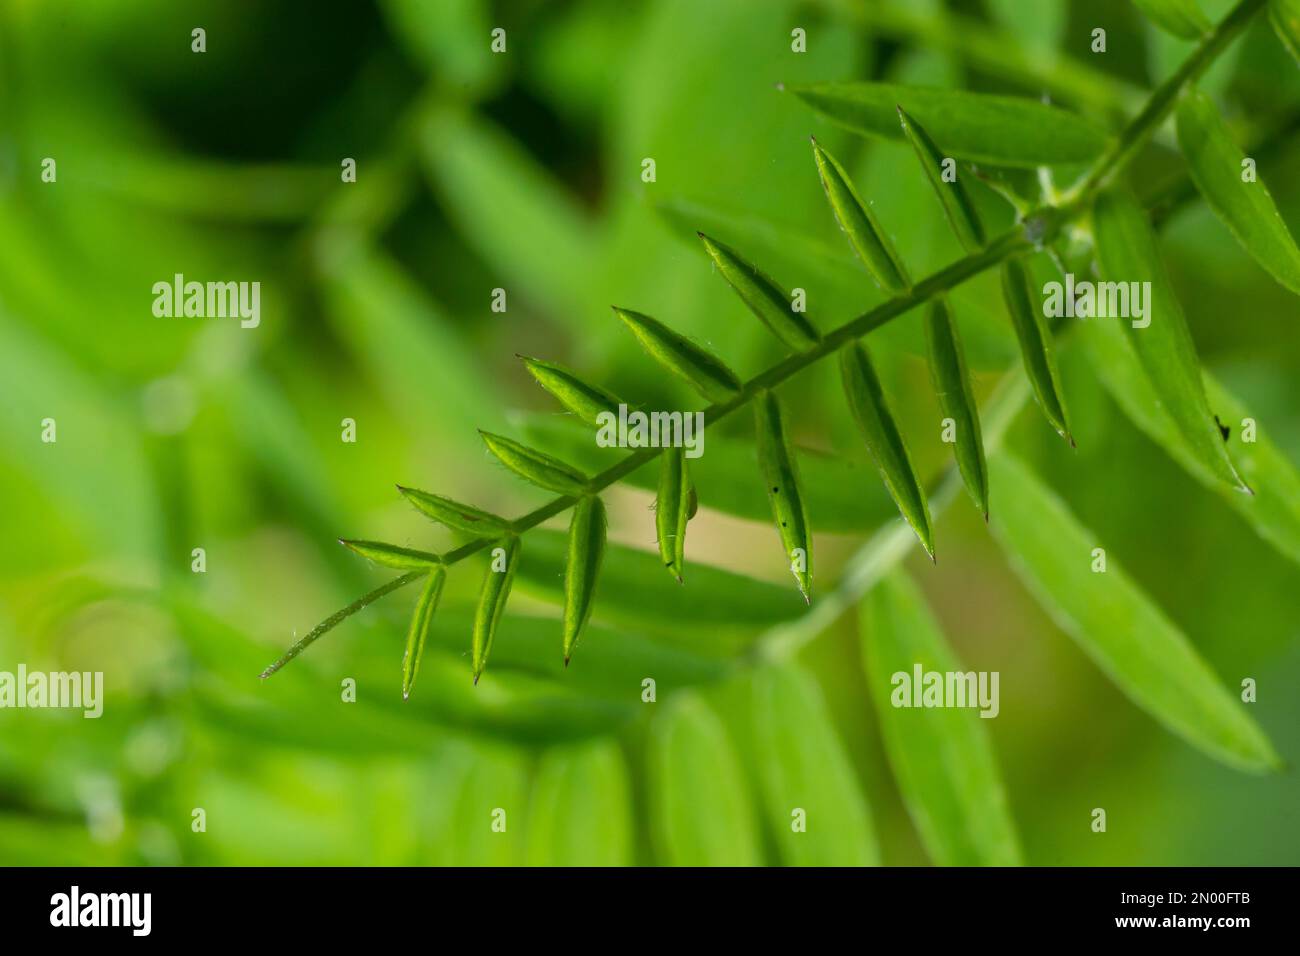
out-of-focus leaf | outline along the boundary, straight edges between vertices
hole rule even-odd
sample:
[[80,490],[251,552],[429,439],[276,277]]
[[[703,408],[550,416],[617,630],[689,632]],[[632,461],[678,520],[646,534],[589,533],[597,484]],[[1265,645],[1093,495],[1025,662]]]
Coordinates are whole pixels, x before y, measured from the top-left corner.
[[[878,866],[880,859],[868,806],[818,687],[797,664],[763,667],[754,674],[752,707],[766,812],[782,863],[803,866]],[[800,811],[802,820],[796,821],[795,812]]]
[[1233,140],[1213,101],[1205,93],[1192,89],[1185,92],[1177,108],[1176,121],[1179,144],[1187,161],[1192,179],[1213,210],[1247,252],[1283,285],[1300,294],[1300,250],[1280,214],[1265,183],[1252,176],[1249,182],[1243,180],[1246,157]]
[[1271,0],[1269,7],[1270,21],[1279,39],[1294,59],[1300,64],[1300,0]]
[[532,788],[527,831],[527,863],[532,866],[620,866],[632,863],[634,836],[630,817],[631,789],[622,755],[616,743],[604,740],[575,748],[552,748],[543,753]]
[[694,697],[682,697],[652,723],[648,757],[652,833],[657,858],[664,864],[683,866],[751,866],[763,863],[757,828],[745,780],[736,753],[723,725],[707,706]]
[[1161,404],[1123,332],[1111,322],[1102,320],[1082,322],[1081,339],[1094,369],[1107,389],[1135,425],[1166,450],[1187,471],[1220,496],[1252,525],[1258,534],[1295,562],[1300,562],[1300,472],[1270,437],[1270,428],[1256,421],[1254,442],[1242,441],[1243,422],[1249,415],[1248,408],[1207,373],[1204,377],[1208,400],[1218,419],[1230,429],[1227,443],[1237,467],[1256,494],[1246,497],[1227,488],[1188,447],[1184,438]]
[[1151,21],[1171,34],[1185,40],[1195,40],[1210,30],[1211,24],[1197,5],[1196,0],[1134,0],[1134,2]]
[[1172,418],[1195,456],[1220,480],[1240,490],[1247,490],[1234,466],[1208,406],[1195,346],[1179,303],[1170,283],[1144,212],[1128,192],[1110,191],[1098,198],[1094,213],[1097,251],[1104,279],[1114,282],[1150,282],[1150,293],[1146,303],[1145,325],[1135,328],[1132,321],[1112,318],[1091,321],[1121,321],[1163,410]]
[[1093,572],[1094,550],[1102,543],[1072,515],[1064,503],[1016,459],[1004,451],[989,462],[994,483],[1003,491],[991,525],[1011,564],[1057,622],[1128,697],[1166,727],[1219,761],[1254,772],[1278,768],[1279,760],[1266,736],[1195,650],[1185,636],[1121,569],[1113,556],[1107,556],[1105,572]]
[[479,745],[456,804],[454,832],[450,836],[451,866],[510,866],[523,864],[525,857],[528,811],[527,796],[528,772],[523,756],[516,751]]
[[421,65],[433,71],[447,84],[459,90],[481,91],[495,75],[500,75],[502,57],[494,56],[484,37],[490,37],[491,24],[485,0],[385,0],[382,6],[396,36]]
[[556,318],[572,320],[579,329],[587,320],[584,314],[593,304],[592,265],[598,258],[599,249],[593,229],[573,199],[521,147],[500,130],[480,120],[440,109],[431,111],[419,133],[423,159],[436,189],[462,231],[503,278],[518,284],[521,292],[543,302]]
[[[861,607],[862,649],[871,693],[878,714],[889,759],[910,814],[929,855],[939,865],[1018,865],[1022,860],[1004,789],[983,719],[974,708],[917,708],[893,705],[893,699],[909,690],[918,666],[923,672],[964,673],[926,606],[920,592],[900,570],[887,575],[866,595]],[[897,674],[907,675],[908,685],[894,680]]]
[[1106,135],[1079,116],[1032,99],[963,91],[876,83],[821,83],[787,88],[836,124],[861,134],[896,139],[904,137],[896,114],[899,105],[923,124],[942,151],[954,157],[1012,167],[1082,163],[1098,157],[1106,145]]

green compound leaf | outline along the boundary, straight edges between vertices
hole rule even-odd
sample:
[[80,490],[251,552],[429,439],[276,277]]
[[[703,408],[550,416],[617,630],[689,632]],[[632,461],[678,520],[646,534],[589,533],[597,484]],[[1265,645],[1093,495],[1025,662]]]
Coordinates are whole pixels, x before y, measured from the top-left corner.
[[1175,36],[1187,40],[1197,40],[1211,29],[1211,24],[1194,0],[1134,0],[1135,5],[1154,23],[1162,29]]
[[682,694],[652,723],[648,751],[648,768],[652,837],[659,863],[677,866],[756,866],[763,863],[754,813],[737,754],[725,730],[713,712],[694,695]]
[[491,548],[489,564],[485,574],[476,608],[472,632],[472,666],[474,683],[477,684],[487,662],[499,623],[505,608],[519,563],[520,539],[513,535],[502,540],[498,547]]
[[710,353],[651,317],[640,313],[615,307],[614,311],[633,333],[646,351],[664,367],[685,380],[711,401],[722,402],[734,397],[741,387],[741,381],[723,362]]
[[875,281],[884,291],[894,294],[904,293],[911,285],[905,267],[868,206],[860,197],[843,167],[813,139],[814,156],[819,176],[834,216],[857,254]]
[[692,487],[684,447],[666,448],[661,457],[661,467],[657,492],[655,521],[659,554],[664,565],[681,584],[683,577],[685,532],[692,510]]
[[1009,260],[1002,265],[1002,280],[1004,297],[1020,348],[1024,367],[1038,403],[1052,427],[1074,446],[1057,370],[1051,336],[1043,311],[1031,287],[1029,273],[1020,260]]
[[1004,787],[980,709],[969,707],[925,708],[893,705],[910,702],[912,687],[894,676],[901,674],[914,683],[917,668],[924,673],[968,674],[951,650],[918,589],[902,571],[889,573],[863,600],[860,613],[862,653],[870,690],[879,719],[886,751],[907,808],[930,858],[940,866],[1014,866],[1023,862]]
[[496,537],[509,532],[510,524],[506,519],[442,496],[398,485],[396,490],[419,511],[431,519],[449,528],[478,537]]
[[759,465],[786,556],[806,602],[810,602],[813,569],[812,560],[812,536],[800,487],[793,448],[790,443],[779,402],[772,392],[764,392],[755,398],[756,429]]
[[567,409],[584,421],[594,426],[601,424],[598,417],[607,412],[617,417],[622,400],[601,387],[584,382],[571,371],[559,365],[524,356],[520,356],[528,370],[539,384],[550,393]]
[[568,548],[564,589],[565,597],[563,620],[563,653],[566,666],[590,616],[606,542],[607,522],[605,508],[599,497],[589,496],[581,499],[573,510],[569,531]]
[[1064,503],[1020,462],[1004,452],[990,462],[993,479],[1001,490],[1000,504],[991,524],[1008,560],[1057,623],[1134,703],[1194,746],[1226,764],[1255,772],[1279,768],[1280,762],[1266,736],[1191,645],[1185,636],[1108,555],[1104,573],[1094,572],[1094,548],[1101,546],[1095,535],[1080,524]]
[[1206,398],[1200,365],[1186,320],[1166,274],[1144,211],[1127,192],[1114,191],[1101,194],[1094,208],[1094,230],[1102,277],[1113,282],[1151,282],[1146,315],[1141,327],[1134,328],[1131,321],[1120,320],[1164,410],[1176,424],[1188,446],[1207,469],[1227,485],[1249,492],[1233,465]]
[[903,139],[896,109],[900,106],[925,127],[944,155],[995,165],[1025,168],[1047,165],[1083,163],[1098,157],[1107,145],[1107,134],[1071,112],[1030,99],[964,91],[877,83],[819,83],[786,88],[836,124],[863,135]]
[[1201,91],[1189,89],[1179,103],[1176,114],[1177,135],[1193,181],[1212,209],[1246,251],[1279,282],[1293,292],[1300,293],[1300,250],[1280,214],[1266,186],[1262,180],[1243,181],[1243,165],[1247,158],[1233,140],[1213,101]]
[[[765,810],[782,864],[793,866],[874,866],[880,863],[879,850],[873,829],[870,810],[819,688],[807,673],[794,664],[763,667],[754,673],[752,703],[756,746],[762,757],[760,769]],[[806,830],[792,830],[792,812],[801,811]]]
[[732,249],[702,233],[698,234],[719,272],[751,311],[775,336],[792,349],[801,350],[816,344],[821,337],[803,313],[792,311],[791,301],[772,279],[744,259]]
[[446,577],[445,567],[437,567],[430,574],[415,608],[408,633],[407,641],[402,663],[402,690],[404,699],[408,699],[416,679],[430,625],[441,596]]
[[1279,39],[1294,59],[1300,65],[1300,0],[1271,0],[1269,7],[1269,15],[1270,21]]
[[840,351],[841,376],[848,404],[868,450],[886,487],[902,515],[914,531],[927,554],[934,560],[934,543],[927,499],[866,348],[855,341]]
[[988,474],[978,409],[955,321],[944,299],[937,298],[929,304],[925,319],[925,332],[931,376],[943,415],[954,422],[954,457],[965,485],[973,501],[987,519],[989,511]]
[[561,494],[577,497],[585,492],[588,481],[587,477],[569,465],[541,452],[508,438],[480,430],[480,434],[488,448],[506,467],[529,482]]
[[339,543],[377,564],[387,567],[406,570],[431,568],[440,565],[440,558],[436,555],[387,543],[371,541],[339,539]]
[[930,183],[939,199],[956,236],[968,252],[978,251],[986,242],[986,235],[974,204],[954,163],[951,181],[945,180],[945,161],[949,160],[920,125],[899,106],[898,113],[904,133],[911,144]]

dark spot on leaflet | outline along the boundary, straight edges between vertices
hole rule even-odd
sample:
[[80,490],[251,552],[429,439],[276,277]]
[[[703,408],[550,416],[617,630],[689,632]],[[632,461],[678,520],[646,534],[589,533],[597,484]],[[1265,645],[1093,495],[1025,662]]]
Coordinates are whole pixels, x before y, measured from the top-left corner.
[[1228,441],[1231,433],[1231,427],[1223,424],[1216,414],[1215,417],[1215,421],[1218,428],[1224,441]]
[[773,487],[772,490],[773,493],[777,493],[779,492],[779,488],[777,487]]

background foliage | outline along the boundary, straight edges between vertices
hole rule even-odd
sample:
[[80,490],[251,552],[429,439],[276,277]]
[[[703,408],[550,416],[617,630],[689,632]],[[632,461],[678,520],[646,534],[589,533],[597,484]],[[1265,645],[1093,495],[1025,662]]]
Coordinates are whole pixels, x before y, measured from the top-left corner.
[[[1251,777],[1215,763],[1139,711],[1051,621],[964,501],[936,515],[937,566],[910,542],[862,450],[827,362],[782,389],[809,473],[825,474],[829,497],[812,504],[821,591],[898,553],[913,585],[894,579],[862,613],[804,618],[753,470],[749,415],[709,430],[683,589],[656,566],[650,493],[631,483],[608,495],[612,539],[592,628],[568,672],[561,667],[557,613],[562,535],[534,531],[489,671],[474,689],[466,652],[477,574],[451,574],[413,699],[401,701],[399,662],[413,590],[402,591],[353,618],[268,683],[256,676],[299,633],[385,576],[335,545],[336,537],[373,537],[440,551],[450,542],[393,494],[394,482],[429,488],[513,515],[545,500],[485,457],[474,429],[562,436],[568,424],[513,357],[540,354],[660,408],[699,405],[649,364],[607,309],[612,301],[655,314],[719,353],[747,378],[782,353],[712,272],[692,233],[702,227],[809,294],[810,313],[829,328],[883,299],[852,259],[824,205],[807,142],[812,132],[846,164],[916,276],[962,255],[907,144],[861,140],[830,126],[776,84],[864,78],[1050,96],[1113,129],[1190,50],[1119,0],[855,3],[390,1],[374,4],[6,2],[0,11],[0,493],[8,504],[0,564],[0,668],[105,670],[106,715],[0,711],[0,863],[883,863],[964,862],[1224,864],[1298,862],[1294,772]],[[1261,690],[1251,712],[1289,763],[1300,745],[1295,564],[1139,430],[1101,384],[1086,343],[1059,354],[1077,452],[1030,410],[1010,422],[1006,440],[1191,641],[1230,691],[1249,675]],[[1166,130],[1132,172],[1140,193],[1171,196],[1160,245],[1204,361],[1290,462],[1300,461],[1300,307],[1240,249],[1203,203],[1181,193],[1183,164]],[[930,806],[983,826],[948,829],[907,809],[868,684],[874,620],[913,613],[918,587],[964,666],[1002,672],[1000,718],[982,722],[1002,783],[969,785]],[[1260,17],[1204,80],[1242,142],[1277,142],[1261,171],[1293,232],[1300,223],[1300,188],[1277,171],[1300,168],[1300,73]],[[918,309],[869,338],[922,475],[937,477],[950,459],[937,434]],[[263,325],[153,317],[149,287],[174,275],[262,281]],[[982,397],[1019,358],[992,272],[951,296]],[[806,841],[787,832],[794,805],[810,809]],[[507,28],[509,54],[489,54],[491,27]],[[983,190],[980,207],[1003,229],[1010,219]],[[359,183],[339,183],[341,157],[357,158]],[[58,185],[39,183],[42,157],[58,159]],[[1108,28],[1109,53],[1088,51],[1093,27]],[[189,52],[192,27],[208,29],[208,54]],[[1089,831],[1091,808],[1107,808],[1109,833]],[[44,417],[58,419],[58,444],[38,441]],[[489,832],[492,808],[508,809],[508,833]],[[508,289],[509,312],[488,311],[495,286]],[[790,52],[792,27],[808,30],[808,53]],[[190,574],[190,548],[202,546],[209,572]],[[358,443],[339,442],[342,418],[357,419]],[[191,833],[191,808],[206,808],[208,832]],[[644,676],[657,679],[658,703],[640,702]],[[640,182],[643,157],[657,160],[657,183]],[[358,681],[356,704],[339,700],[344,677]],[[881,525],[885,547],[861,547]],[[1229,4],[1202,3],[1216,21]]]

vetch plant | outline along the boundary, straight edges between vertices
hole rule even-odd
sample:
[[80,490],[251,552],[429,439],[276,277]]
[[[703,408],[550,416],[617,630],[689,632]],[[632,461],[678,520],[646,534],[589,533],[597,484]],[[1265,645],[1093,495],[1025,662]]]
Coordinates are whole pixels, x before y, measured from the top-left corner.
[[[825,118],[858,134],[908,142],[966,256],[915,281],[846,168],[816,139],[811,156],[834,219],[867,272],[890,298],[865,313],[828,330],[793,308],[781,286],[733,247],[699,233],[713,266],[788,354],[746,381],[718,357],[649,315],[623,308],[613,310],[653,361],[691,385],[710,405],[701,412],[706,427],[752,405],[757,459],[780,543],[802,596],[813,605],[805,618],[774,632],[763,653],[780,658],[861,601],[870,676],[889,755],[927,847],[939,862],[1018,862],[1019,851],[987,738],[957,714],[921,729],[888,705],[888,675],[898,671],[961,671],[915,587],[888,568],[904,552],[896,528],[881,529],[834,587],[814,589],[812,512],[779,390],[791,377],[835,353],[849,409],[893,503],[930,558],[937,557],[934,517],[964,487],[1012,563],[1062,627],[1131,699],[1175,733],[1223,762],[1255,772],[1279,765],[1271,745],[1181,633],[1112,560],[1103,575],[1088,568],[1095,540],[1051,490],[999,446],[1011,418],[1031,395],[1051,428],[1075,444],[1055,352],[1070,343],[1046,315],[1034,277],[1039,269],[1093,274],[1108,282],[1149,284],[1144,323],[1095,318],[1080,323],[1076,338],[1122,409],[1196,478],[1219,492],[1278,550],[1300,561],[1300,517],[1291,498],[1300,482],[1284,457],[1264,439],[1245,450],[1238,433],[1226,438],[1215,419],[1242,420],[1241,404],[1205,374],[1157,248],[1150,216],[1121,182],[1121,175],[1171,114],[1192,181],[1249,254],[1286,288],[1300,290],[1300,253],[1264,186],[1241,178],[1243,152],[1195,81],[1264,8],[1267,0],[1244,0],[1212,27],[1192,3],[1141,3],[1160,27],[1198,42],[1189,56],[1117,133],[1059,106],[1024,98],[880,83],[823,83],[785,88]],[[422,582],[403,665],[403,692],[409,694],[445,576],[455,565],[483,551],[490,556],[471,630],[472,678],[481,679],[530,531],[571,510],[558,647],[567,665],[599,600],[601,570],[607,550],[603,491],[659,459],[655,529],[661,564],[688,588],[683,542],[698,501],[682,448],[638,448],[595,475],[506,436],[483,432],[483,442],[510,471],[558,497],[513,520],[421,490],[398,488],[420,513],[471,539],[442,555],[373,542],[343,542],[371,561],[405,572],[322,622],[262,674],[268,677],[348,616],[405,585]],[[950,434],[954,466],[935,492],[918,475],[894,411],[902,398],[885,394],[866,340],[876,329],[913,310],[921,312],[931,379]],[[947,296],[964,281],[997,268],[1023,369],[982,409],[976,406],[965,352]],[[559,403],[590,426],[624,405],[612,392],[546,360],[523,358],[528,370]],[[735,777],[710,720],[684,706],[672,713],[673,745]],[[991,236],[967,190],[966,175],[978,175],[1014,207],[1015,227]],[[1296,50],[1295,3],[1273,0],[1270,18],[1288,49]],[[762,694],[803,708],[802,688],[763,679]],[[659,808],[668,828],[697,828],[679,806]],[[1057,190],[1050,172],[1085,165],[1071,186]],[[1040,170],[1038,192],[1026,194],[1024,170]],[[657,753],[662,774],[672,775],[672,761]]]

